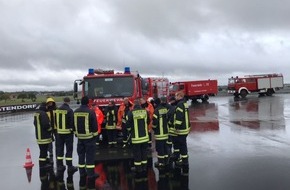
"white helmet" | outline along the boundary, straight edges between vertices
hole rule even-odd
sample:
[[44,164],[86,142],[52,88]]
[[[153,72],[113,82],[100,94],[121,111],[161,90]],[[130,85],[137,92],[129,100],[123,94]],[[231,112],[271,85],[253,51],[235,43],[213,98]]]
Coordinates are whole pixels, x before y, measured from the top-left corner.
[[154,100],[153,97],[150,97],[146,100],[149,102],[150,102]]

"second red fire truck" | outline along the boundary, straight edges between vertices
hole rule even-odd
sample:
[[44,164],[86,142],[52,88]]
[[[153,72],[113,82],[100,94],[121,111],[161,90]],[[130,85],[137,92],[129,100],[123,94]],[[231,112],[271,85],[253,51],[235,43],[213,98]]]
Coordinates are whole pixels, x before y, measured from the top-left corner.
[[245,98],[248,94],[253,92],[257,92],[261,95],[265,95],[270,96],[277,90],[278,90],[282,89],[284,85],[283,82],[283,75],[281,74],[263,74],[259,75],[249,75],[242,77],[233,77],[229,78],[228,83],[228,94],[232,94],[236,97],[240,97]]
[[218,85],[217,80],[199,80],[197,81],[193,81],[175,82],[171,83],[171,85],[169,89],[169,95],[170,97],[175,95],[175,93],[179,91],[183,91],[187,100],[191,100],[194,102],[200,99],[204,102],[208,100],[209,98],[209,96],[213,96],[217,94],[218,92]]

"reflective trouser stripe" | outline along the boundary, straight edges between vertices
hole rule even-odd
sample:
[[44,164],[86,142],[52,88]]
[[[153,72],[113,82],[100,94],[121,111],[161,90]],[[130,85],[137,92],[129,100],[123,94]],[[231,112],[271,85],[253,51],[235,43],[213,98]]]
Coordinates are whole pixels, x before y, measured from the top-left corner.
[[95,167],[95,165],[86,165],[86,168],[91,169]]

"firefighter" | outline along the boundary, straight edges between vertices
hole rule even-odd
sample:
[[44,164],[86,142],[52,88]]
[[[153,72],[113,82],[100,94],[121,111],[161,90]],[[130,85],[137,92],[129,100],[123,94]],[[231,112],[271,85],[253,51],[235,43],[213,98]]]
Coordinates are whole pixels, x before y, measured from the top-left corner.
[[40,104],[39,109],[35,112],[34,117],[34,121],[35,131],[37,143],[39,147],[40,151],[39,158],[39,163],[40,171],[45,171],[46,167],[47,168],[51,166],[47,163],[47,157],[49,144],[51,144],[52,140],[51,131],[52,129],[51,128],[49,119],[46,113],[46,103],[44,102]]
[[131,140],[133,152],[134,160],[134,166],[133,170],[134,170],[139,173],[144,172],[145,174],[147,167],[147,151],[148,143],[149,139],[148,126],[150,122],[150,117],[148,112],[146,109],[142,108],[140,104],[141,104],[140,100],[136,99],[134,102],[134,106],[133,110],[129,111],[129,112],[127,116],[127,121],[126,125],[127,129],[131,134]]
[[98,148],[99,146],[100,140],[100,136],[102,128],[102,125],[104,121],[104,115],[102,111],[100,109],[96,104],[97,103],[93,103],[92,105],[92,109],[95,113],[96,114],[98,129],[97,127],[98,135],[96,140],[96,144]]
[[146,109],[149,113],[150,122],[148,126],[149,139],[148,144],[148,148],[151,149],[152,147],[152,138],[151,134],[152,126],[152,120],[154,112],[154,108],[152,104],[148,101],[147,101],[143,98],[140,99],[141,107]]
[[175,96],[176,100],[176,105],[174,115],[174,123],[173,123],[176,135],[177,135],[175,139],[174,143],[176,143],[179,148],[180,153],[180,157],[178,161],[176,163],[177,166],[187,166],[188,168],[188,158],[187,141],[187,137],[189,133],[190,129],[189,113],[187,101],[184,98],[184,94],[181,90],[180,92],[177,92]]
[[166,163],[168,156],[166,143],[168,139],[168,120],[167,116],[168,110],[169,110],[167,104],[166,99],[167,98],[163,97],[161,99],[157,98],[155,100],[156,109],[155,109],[153,117],[153,122],[152,120],[154,134],[156,145],[155,143],[157,154],[158,162],[155,163],[155,167],[160,168],[158,169],[163,169]]
[[117,127],[116,129],[117,121],[117,112],[118,112],[114,101],[110,101],[105,112],[105,129],[107,130],[108,142],[108,146],[111,147],[116,147],[117,145]]
[[129,137],[128,134],[126,126],[127,116],[129,111],[133,109],[133,104],[127,97],[123,99],[123,103],[120,106],[118,110],[118,117],[117,128],[122,130],[123,138],[123,148],[127,146],[129,140],[128,137]]
[[[168,120],[168,124],[169,130],[167,144],[167,152],[168,156],[174,160],[179,156],[179,149],[174,142],[176,136],[177,136],[173,125],[174,121],[174,115],[176,103],[175,97],[173,96],[169,98],[169,101],[167,105],[168,105],[168,109],[169,109],[167,114]],[[172,154],[172,146],[173,148],[173,152],[175,152],[175,154]]]
[[80,184],[81,186],[82,179],[88,178],[88,187],[92,188],[95,179],[99,175],[94,173],[94,163],[96,154],[96,139],[98,134],[97,131],[97,119],[94,111],[90,109],[88,105],[90,99],[85,95],[81,100],[81,106],[74,111],[74,123],[75,133],[78,139],[77,146],[77,151],[79,159]]
[[52,129],[52,140],[53,142],[50,143],[48,151],[49,151],[49,159],[52,165],[54,162],[54,160],[53,157],[54,159],[53,146],[54,148],[53,144],[54,140],[55,140],[56,129],[55,120],[55,110],[57,109],[56,104],[54,100],[55,99],[48,97],[50,98],[47,98],[46,102],[47,112],[46,112],[49,118],[51,127]]
[[73,173],[77,171],[77,167],[73,166],[72,162],[74,135],[73,131],[74,129],[74,117],[73,110],[69,107],[70,102],[70,98],[66,96],[63,100],[64,103],[57,109],[55,111],[56,131],[56,142],[57,164],[57,170],[60,172],[65,170],[64,163],[63,165],[64,155],[64,146],[66,147],[65,162],[66,160],[67,169],[68,173]]

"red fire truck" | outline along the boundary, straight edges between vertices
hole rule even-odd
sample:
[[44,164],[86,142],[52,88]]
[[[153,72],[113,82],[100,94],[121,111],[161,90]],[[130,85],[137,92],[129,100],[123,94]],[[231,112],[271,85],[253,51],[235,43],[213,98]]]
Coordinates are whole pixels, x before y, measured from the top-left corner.
[[107,106],[109,102],[113,100],[117,106],[122,102],[124,97],[128,97],[132,101],[137,98],[143,97],[147,99],[147,98],[152,97],[154,98],[168,95],[169,81],[167,78],[161,78],[156,77],[142,78],[138,72],[131,72],[129,67],[125,67],[124,72],[114,72],[114,70],[89,69],[88,74],[81,79],[75,80],[74,85],[74,95],[77,99],[78,85],[82,85],[82,96],[88,96],[90,100],[90,104],[93,102],[97,104],[99,107],[103,108]]
[[218,85],[217,80],[200,80],[198,81],[193,81],[175,82],[171,83],[171,85],[169,89],[169,95],[170,97],[175,95],[175,93],[179,91],[183,91],[185,93],[185,97],[188,101],[190,99],[194,102],[198,100],[199,99],[201,99],[203,102],[208,100],[209,98],[209,96],[213,96],[217,94],[218,90]]
[[259,75],[249,75],[242,77],[233,77],[229,78],[228,83],[228,94],[232,94],[236,97],[240,97],[245,98],[248,94],[253,92],[257,92],[261,95],[265,95],[270,96],[277,90],[278,90],[282,89],[284,85],[283,82],[283,75],[281,74],[263,74]]

